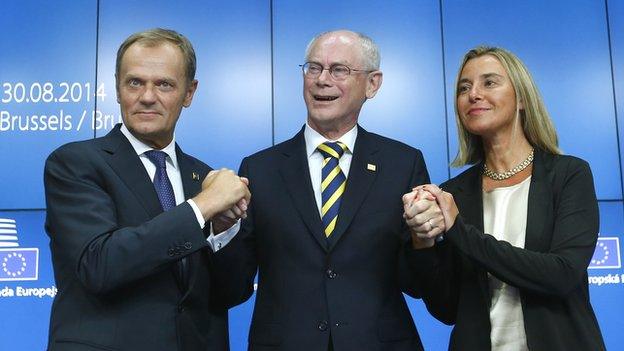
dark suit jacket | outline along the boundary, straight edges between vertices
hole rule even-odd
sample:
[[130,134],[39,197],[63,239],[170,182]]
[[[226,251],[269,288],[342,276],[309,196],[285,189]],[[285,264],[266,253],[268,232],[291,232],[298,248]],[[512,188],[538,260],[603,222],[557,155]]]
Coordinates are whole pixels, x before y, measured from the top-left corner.
[[[48,350],[228,350],[227,307],[240,302],[225,297],[232,288],[211,267],[215,261],[229,258],[212,252],[189,204],[185,202],[169,211],[163,212],[152,182],[131,145],[119,129],[119,125],[105,137],[64,145],[51,154],[46,163],[44,176],[47,208],[46,230],[51,239],[50,244],[58,293],[52,307]],[[185,154],[176,146],[186,199],[201,191],[201,181],[210,169],[203,163]],[[178,275],[177,262],[183,257],[187,257],[189,270],[185,281]]]
[[529,193],[525,249],[516,248],[483,232],[483,217],[481,164],[474,166],[441,186],[452,194],[460,212],[454,225],[445,235],[445,240],[433,250],[425,250],[414,265],[423,268],[421,279],[429,281],[425,301],[430,312],[440,320],[448,324],[455,324],[451,337],[449,350],[489,350],[491,346],[489,312],[491,301],[486,272],[519,289],[523,313],[528,346],[532,350],[601,350],[605,348],[599,327],[589,300],[587,268],[595,248],[599,224],[598,209],[591,172],[587,162],[574,157],[549,154],[536,150]]
[[325,238],[310,179],[303,130],[290,140],[243,159],[240,174],[249,177],[252,196],[251,205],[241,231],[234,240],[243,240],[247,249],[246,259],[237,262],[246,266],[249,288],[258,267],[258,289],[249,338],[250,350],[327,350],[330,332],[335,350],[421,350],[422,346],[402,292],[418,296],[417,286],[406,271],[404,254],[409,237],[403,218],[402,195],[416,185],[428,182],[428,176],[421,152],[404,144],[359,129],[350,169],[335,231],[329,240]]

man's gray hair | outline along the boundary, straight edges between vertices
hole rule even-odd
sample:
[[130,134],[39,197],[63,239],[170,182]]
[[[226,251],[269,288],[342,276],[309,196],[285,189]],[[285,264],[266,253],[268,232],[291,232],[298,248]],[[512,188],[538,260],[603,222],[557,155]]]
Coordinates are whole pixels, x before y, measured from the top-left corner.
[[363,33],[346,30],[338,30],[334,31],[329,31],[318,34],[308,43],[305,53],[305,61],[308,62],[311,50],[315,43],[322,37],[335,32],[343,31],[351,33],[357,36],[360,45],[363,63],[367,66],[365,67],[358,67],[358,69],[375,70],[379,70],[380,64],[380,55],[379,48],[372,39]]

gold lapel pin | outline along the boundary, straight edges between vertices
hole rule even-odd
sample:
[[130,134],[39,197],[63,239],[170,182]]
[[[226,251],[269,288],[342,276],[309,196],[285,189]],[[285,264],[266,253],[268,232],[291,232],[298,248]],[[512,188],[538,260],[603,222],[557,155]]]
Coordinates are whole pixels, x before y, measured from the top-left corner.
[[196,181],[199,181],[200,179],[200,177],[198,173],[194,172],[192,172],[192,179]]
[[370,164],[367,164],[367,170],[375,172],[376,170],[376,165],[372,164],[368,163]]

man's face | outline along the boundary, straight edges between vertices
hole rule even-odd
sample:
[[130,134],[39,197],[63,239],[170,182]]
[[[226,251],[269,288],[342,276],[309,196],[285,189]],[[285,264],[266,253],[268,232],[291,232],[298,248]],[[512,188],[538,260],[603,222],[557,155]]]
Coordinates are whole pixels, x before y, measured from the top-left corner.
[[194,93],[197,87],[197,81],[188,82],[185,72],[185,63],[181,50],[172,44],[164,43],[153,46],[145,46],[139,43],[135,43],[129,47],[123,56],[117,80],[117,100],[120,105],[124,124],[134,136],[148,145],[159,149],[165,147],[171,142],[176,124],[181,112],[182,107],[190,106]]
[[372,98],[381,84],[381,72],[377,71],[370,73],[353,71],[343,80],[335,80],[327,69],[336,64],[345,65],[352,69],[363,70],[371,69],[365,66],[357,36],[349,32],[332,32],[318,39],[311,49],[307,61],[317,63],[326,68],[318,77],[314,78],[309,77],[304,74],[304,98],[308,112],[308,124],[323,135],[330,131],[340,135],[349,130],[356,124],[361,107],[367,98]]

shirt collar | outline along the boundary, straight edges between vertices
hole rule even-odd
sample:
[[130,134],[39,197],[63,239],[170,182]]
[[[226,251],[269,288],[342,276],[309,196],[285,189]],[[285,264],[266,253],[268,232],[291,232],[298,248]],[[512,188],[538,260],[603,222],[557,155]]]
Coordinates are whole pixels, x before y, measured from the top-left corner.
[[[120,129],[122,133],[128,140],[137,154],[137,155],[141,156],[147,151],[154,150],[154,148],[146,144],[134,136],[127,128],[123,123]],[[177,161],[177,156],[175,150],[175,135],[171,142],[164,148],[159,150],[165,152],[169,156],[170,164],[177,169],[178,164]]]
[[354,147],[355,141],[357,137],[358,131],[357,124],[353,128],[336,140],[329,140],[327,139],[315,130],[308,125],[307,121],[304,130],[304,135],[306,146],[306,151],[308,159],[316,150],[318,146],[323,143],[328,141],[332,142],[339,141],[346,145],[347,147],[346,153],[352,154]]

